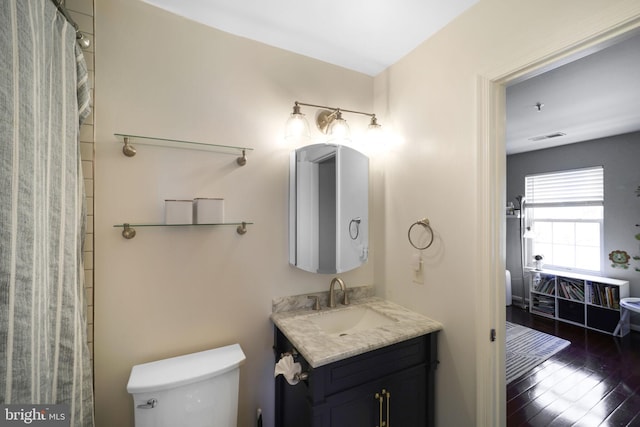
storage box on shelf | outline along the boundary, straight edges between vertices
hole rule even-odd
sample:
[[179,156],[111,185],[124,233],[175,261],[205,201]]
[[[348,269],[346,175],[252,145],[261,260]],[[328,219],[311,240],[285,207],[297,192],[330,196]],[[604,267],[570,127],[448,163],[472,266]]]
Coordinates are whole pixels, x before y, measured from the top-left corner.
[[[620,307],[619,303],[621,299],[629,296],[629,281],[574,273],[549,270],[532,270],[530,274],[530,312],[536,314],[610,334],[613,334],[621,318]],[[629,331],[629,324],[622,325],[618,336],[625,336]]]

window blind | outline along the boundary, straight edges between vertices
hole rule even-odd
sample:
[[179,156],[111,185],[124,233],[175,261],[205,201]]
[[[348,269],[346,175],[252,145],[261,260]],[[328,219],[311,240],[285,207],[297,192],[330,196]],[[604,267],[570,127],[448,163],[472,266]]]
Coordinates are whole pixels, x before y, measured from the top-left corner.
[[604,205],[603,166],[548,173],[525,176],[525,194],[527,207],[558,205]]

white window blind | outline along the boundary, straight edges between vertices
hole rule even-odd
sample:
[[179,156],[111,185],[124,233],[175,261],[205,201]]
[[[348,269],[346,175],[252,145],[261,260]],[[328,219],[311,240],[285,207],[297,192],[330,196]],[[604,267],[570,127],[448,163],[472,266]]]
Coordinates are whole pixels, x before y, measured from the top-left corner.
[[588,168],[525,176],[525,212],[526,224],[533,233],[532,239],[526,239],[525,256],[529,264],[535,255],[543,255],[544,263],[552,268],[563,268],[590,271],[600,271],[602,263],[602,228],[604,213],[604,196],[603,167]]
[[548,206],[553,205],[559,206],[603,204],[604,197],[603,174],[603,166],[594,167],[526,176],[525,181],[526,202],[528,207],[534,207],[544,205]]

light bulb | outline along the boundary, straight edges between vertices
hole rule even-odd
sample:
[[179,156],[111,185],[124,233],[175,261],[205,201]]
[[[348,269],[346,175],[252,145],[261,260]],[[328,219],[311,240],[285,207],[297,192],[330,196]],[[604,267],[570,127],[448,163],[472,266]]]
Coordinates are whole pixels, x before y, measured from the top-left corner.
[[383,131],[381,125],[377,123],[376,115],[372,116],[370,124],[368,125],[367,134],[367,143],[373,144],[380,145],[384,143],[383,138]]
[[285,128],[285,139],[288,141],[292,141],[296,142],[301,140],[310,138],[310,134],[309,125],[304,115],[300,112],[300,108],[297,102],[294,106],[293,111],[286,123]]
[[348,141],[350,140],[350,130],[348,125],[345,119],[343,119],[340,110],[337,110],[335,119],[330,124],[328,133],[332,139]]

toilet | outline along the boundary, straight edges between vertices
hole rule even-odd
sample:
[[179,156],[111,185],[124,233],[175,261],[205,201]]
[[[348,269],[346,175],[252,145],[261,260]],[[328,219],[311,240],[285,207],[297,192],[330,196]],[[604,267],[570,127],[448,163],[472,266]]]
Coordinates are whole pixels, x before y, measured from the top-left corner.
[[138,365],[132,368],[126,390],[132,395],[134,403],[135,427],[237,427],[239,380],[239,367],[246,359],[239,343],[219,348]]

